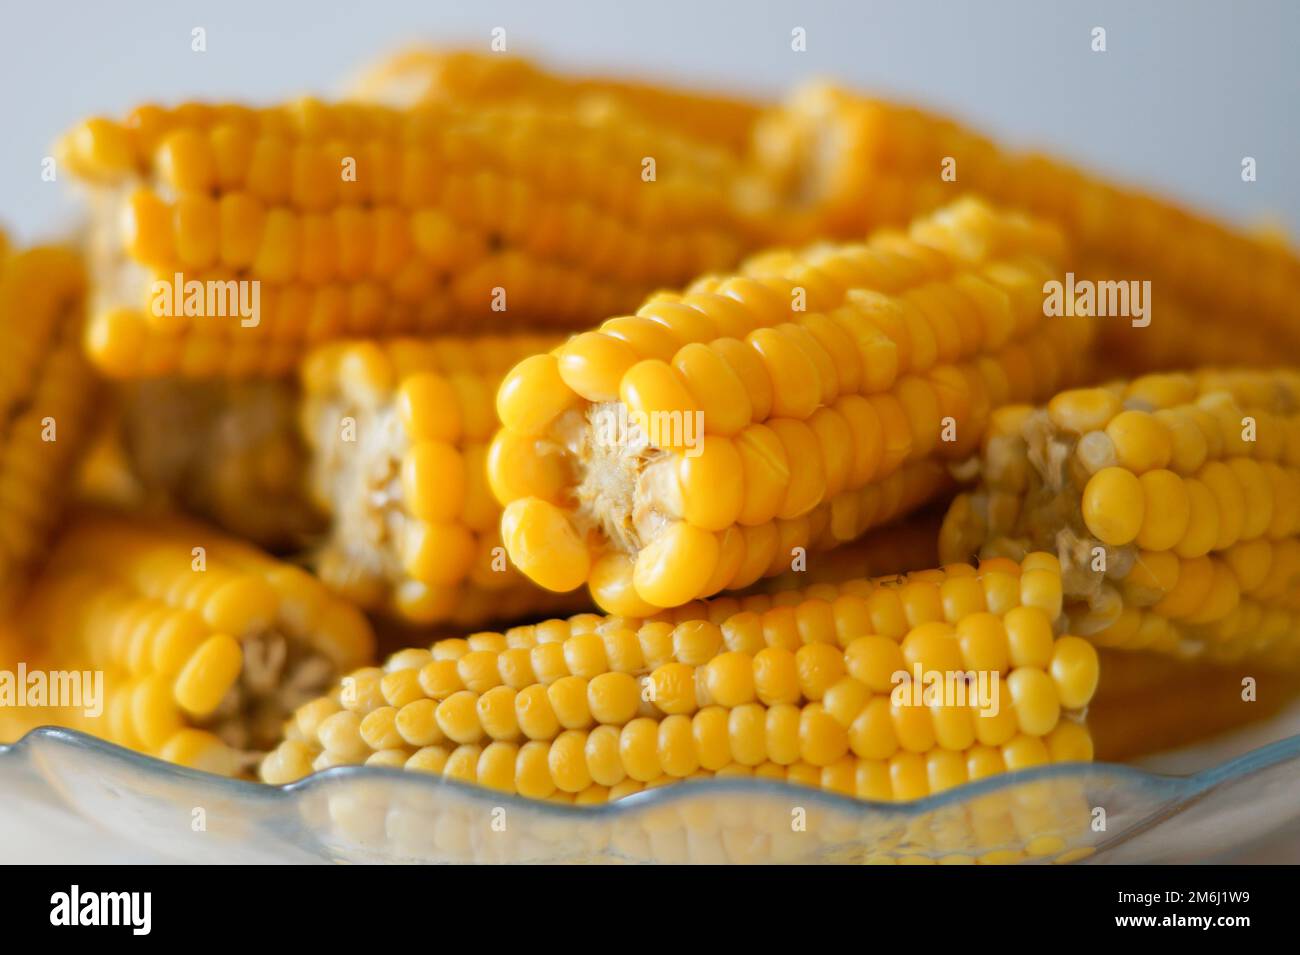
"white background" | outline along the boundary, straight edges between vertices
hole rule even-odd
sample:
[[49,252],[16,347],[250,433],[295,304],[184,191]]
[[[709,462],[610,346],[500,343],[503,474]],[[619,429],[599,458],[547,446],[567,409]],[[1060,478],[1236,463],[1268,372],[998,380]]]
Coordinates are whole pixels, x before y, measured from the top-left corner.
[[[249,0],[0,0],[0,221],[26,238],[52,234],[75,221],[65,182],[42,183],[39,168],[55,137],[81,117],[95,112],[120,115],[138,102],[220,97],[270,101],[301,93],[337,93],[350,70],[390,49],[422,40],[486,47],[492,26],[505,27],[511,52],[537,55],[558,65],[620,71],[776,95],[802,77],[828,73],[866,89],[945,109],[1012,143],[1041,146],[1244,223],[1283,222],[1294,236],[1300,229],[1300,125],[1299,4],[1293,0],[1128,0],[1122,3],[1021,0],[879,2],[752,0],[427,1]],[[1242,183],[1239,164],[1246,154],[1258,160],[1258,182]],[[197,25],[207,29],[207,53],[190,51],[190,30]],[[791,52],[790,30],[797,25],[807,30],[808,52]],[[1090,51],[1092,27],[1107,28],[1108,52]]]

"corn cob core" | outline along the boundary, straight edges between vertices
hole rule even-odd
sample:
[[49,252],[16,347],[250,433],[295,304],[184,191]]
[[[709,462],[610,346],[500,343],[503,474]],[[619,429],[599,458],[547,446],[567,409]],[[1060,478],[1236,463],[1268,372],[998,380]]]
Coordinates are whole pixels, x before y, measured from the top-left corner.
[[365,68],[349,91],[359,99],[400,108],[438,101],[477,106],[511,100],[553,103],[575,102],[612,102],[648,120],[740,154],[750,148],[752,131],[762,111],[759,104],[737,97],[603,77],[563,75],[549,72],[528,58],[466,50],[444,50],[413,48],[395,54]]
[[[1083,724],[1065,716],[1085,709],[1098,683],[1097,654],[1085,640],[1054,634],[1060,601],[1059,564],[1050,554],[1033,554],[1020,563],[999,560],[822,587],[816,597],[794,592],[694,604],[654,620],[585,615],[399,651],[381,667],[354,671],[327,695],[303,706],[286,725],[284,742],[262,762],[261,778],[276,785],[331,766],[363,763],[426,771],[532,797],[597,802],[699,775],[752,775],[823,787],[872,799],[912,800],[988,774],[1049,762],[1091,759],[1091,744]],[[900,672],[919,666],[927,673],[997,674],[1007,687],[996,715],[978,715],[974,700],[928,700],[919,707],[891,697]]]
[[1150,280],[1154,298],[1150,326],[1134,328],[1126,317],[1099,320],[1099,355],[1125,374],[1217,363],[1265,366],[1300,358],[1300,258],[1283,243],[1235,230],[1162,199],[1111,183],[1079,168],[1042,155],[1008,151],[973,130],[931,112],[865,97],[826,83],[813,83],[797,91],[782,108],[766,111],[755,124],[756,165],[772,177],[774,190],[803,197],[821,234],[853,236],[884,225],[901,224],[968,192],[1058,223],[1070,240],[1072,256],[1063,263],[1082,280]]
[[[571,327],[628,307],[656,287],[729,265],[769,236],[772,209],[764,191],[727,152],[610,107],[599,109],[509,101],[469,109],[442,102],[402,111],[364,104],[305,101],[263,109],[191,102],[172,109],[142,105],[124,121],[88,119],[64,138],[61,151],[68,168],[91,187],[93,296],[87,350],[104,372],[117,377],[152,377],[173,372],[189,377],[279,375],[290,373],[308,346],[358,333],[411,333],[525,324]],[[153,284],[160,281],[177,296],[175,277],[206,283],[195,314],[178,314]],[[230,292],[243,293],[248,310],[257,289],[259,316],[234,315]]]
[[197,381],[168,378],[123,383],[115,392],[117,419],[114,435],[140,504],[173,506],[206,519],[237,536],[280,551],[298,548],[322,530],[322,516],[307,500],[305,481],[308,453],[298,429],[300,399],[291,381]]
[[1056,232],[969,200],[915,224],[908,237],[884,233],[868,243],[764,254],[748,262],[737,277],[701,279],[681,295],[657,294],[633,316],[616,318],[546,354],[528,358],[507,375],[496,400],[502,426],[489,455],[489,476],[505,509],[501,531],[512,560],[527,576],[548,589],[567,592],[586,582],[597,604],[611,613],[642,616],[788,569],[795,548],[823,549],[908,512],[947,486],[944,463],[971,455],[992,406],[1045,390],[1075,373],[1090,333],[1085,319],[1044,319],[1040,289],[1060,246]]
[[498,424],[492,398],[506,370],[520,358],[555,345],[555,337],[523,333],[505,336],[342,342],[325,345],[310,354],[302,367],[302,428],[310,449],[310,493],[332,519],[328,536],[314,559],[321,577],[332,588],[365,608],[386,611],[417,624],[452,623],[462,626],[574,608],[575,601],[530,586],[508,562],[499,536],[500,509],[488,486],[486,472],[487,443]]
[[90,440],[96,385],[80,351],[79,335],[84,284],[81,262],[72,249],[39,247],[9,255],[0,254],[0,457],[0,610],[15,603],[26,575],[43,554],[72,482],[77,460]]
[[974,553],[1014,556],[1028,549],[1051,548],[1060,556],[1071,629],[1105,646],[1155,650],[1225,662],[1247,656],[1287,667],[1300,662],[1300,643],[1295,638],[1300,552],[1300,378],[1295,372],[1204,372],[1150,376],[1107,387],[1063,392],[1042,408],[1009,407],[996,413],[983,449],[983,485],[953,503],[941,535],[940,552],[945,561]]
[[105,700],[101,716],[70,710],[61,717],[69,725],[150,755],[228,775],[245,772],[258,754],[274,743],[284,716],[373,653],[373,636],[362,614],[330,594],[309,574],[203,527],[178,521],[152,522],[97,513],[79,516],[64,534],[16,618],[33,665],[52,670],[90,670],[104,673]]

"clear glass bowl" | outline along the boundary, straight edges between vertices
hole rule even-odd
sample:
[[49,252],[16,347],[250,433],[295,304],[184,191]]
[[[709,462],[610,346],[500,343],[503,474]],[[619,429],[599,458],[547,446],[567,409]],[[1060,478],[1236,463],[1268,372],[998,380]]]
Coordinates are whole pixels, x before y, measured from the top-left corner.
[[574,863],[869,862],[1165,862],[1206,860],[1300,821],[1300,735],[1291,736],[1188,776],[1165,775],[1133,766],[1104,764],[1055,765],[980,781],[910,804],[868,803],[820,791],[753,779],[709,780],[656,789],[601,807],[574,807],[535,802],[432,777],[384,768],[340,767],[281,788],[225,779],[154,760],[73,731],[45,727],[0,750],[0,808],[13,819],[29,820],[57,805],[93,823],[80,838],[114,840],[138,853],[194,862],[568,862]]

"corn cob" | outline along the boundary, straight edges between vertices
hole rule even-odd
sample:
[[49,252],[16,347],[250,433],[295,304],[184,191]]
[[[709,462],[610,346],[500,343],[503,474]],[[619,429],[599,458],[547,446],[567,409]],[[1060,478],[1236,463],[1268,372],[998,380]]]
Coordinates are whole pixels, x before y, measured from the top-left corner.
[[[139,510],[177,508],[205,519],[235,535],[276,550],[296,549],[322,530],[323,518],[307,501],[305,481],[308,453],[298,429],[300,399],[292,383],[276,381],[197,381],[169,378],[124,382],[116,390],[116,419],[109,438],[125,475],[129,495],[124,502]],[[123,499],[110,491],[95,496],[112,501]]]
[[1162,655],[1120,650],[1101,650],[1099,655],[1103,677],[1088,711],[1088,721],[1098,760],[1121,761],[1205,741],[1219,734],[1274,717],[1296,699],[1300,684],[1294,672],[1274,671],[1253,672],[1252,698],[1244,699],[1243,674],[1234,669],[1182,661]]
[[489,477],[504,509],[502,535],[511,559],[528,577],[550,590],[569,591],[586,582],[596,603],[612,614],[643,616],[786,570],[795,548],[825,549],[915,508],[948,485],[943,461],[957,461],[975,451],[990,408],[1027,394],[1048,395],[1054,384],[1080,373],[1090,332],[1086,318],[1044,319],[1040,287],[1059,251],[1059,236],[1050,229],[968,200],[914,225],[909,237],[883,233],[868,243],[759,255],[733,277],[700,279],[682,295],[657,294],[632,317],[618,317],[546,354],[528,358],[507,375],[496,402],[503,425],[489,455]]
[[328,585],[357,604],[421,624],[452,623],[460,626],[579,609],[574,598],[533,588],[507,561],[499,534],[500,510],[488,486],[485,463],[489,438],[498,425],[491,400],[504,374],[517,360],[555,345],[555,337],[522,333],[506,336],[331,343],[312,352],[303,364],[302,429],[310,448],[309,479],[311,497],[332,519],[328,536],[315,558],[319,574]]
[[349,91],[362,100],[404,109],[421,103],[446,102],[477,106],[516,100],[553,104],[612,101],[657,125],[663,125],[689,137],[724,147],[739,155],[749,149],[752,132],[762,110],[759,104],[737,97],[678,89],[605,77],[567,76],[548,72],[525,58],[493,53],[415,48],[400,52],[364,69]]
[[[800,601],[757,596],[690,605],[654,621],[587,614],[400,651],[380,667],[354,671],[328,695],[304,705],[286,725],[284,741],[261,764],[262,779],[276,785],[334,765],[363,763],[430,772],[536,798],[596,803],[678,780],[713,775],[779,779],[878,800],[910,800],[997,772],[1055,761],[1089,760],[1092,748],[1085,726],[1066,715],[1086,708],[1098,680],[1096,651],[1083,639],[1053,634],[1060,601],[1060,566],[1052,555],[1034,553],[1020,563],[998,560],[876,580],[858,579]],[[915,706],[892,696],[900,671],[983,675],[1006,684],[1009,695],[991,716],[972,700],[934,700]]]
[[0,609],[8,608],[16,600],[24,579],[43,553],[73,480],[77,461],[91,437],[95,384],[80,351],[79,337],[84,279],[80,261],[71,249],[40,247],[10,255],[0,252],[0,408],[0,576]]
[[57,721],[162,759],[228,775],[248,770],[250,754],[273,745],[284,717],[373,653],[373,636],[362,614],[335,597],[307,573],[206,528],[177,521],[144,521],[94,512],[76,518],[60,540],[16,617],[30,668],[103,672],[102,714],[75,709],[51,712]]
[[1064,264],[1082,280],[1150,280],[1154,303],[1149,327],[1134,327],[1126,317],[1100,320],[1099,351],[1117,371],[1130,374],[1214,363],[1268,365],[1300,359],[1300,258],[1282,243],[1235,230],[1158,198],[1120,187],[1068,164],[1041,155],[1008,152],[976,132],[932,113],[868,98],[825,84],[813,84],[796,93],[785,108],[766,112],[755,129],[759,166],[774,176],[774,188],[804,194],[820,212],[809,219],[827,234],[854,236],[884,225],[903,223],[968,191],[1060,224],[1070,241],[1072,257]]
[[941,533],[941,559],[955,560],[975,552],[1013,556],[1027,549],[1052,549],[1061,556],[1071,630],[1106,647],[1153,650],[1223,662],[1244,658],[1290,668],[1300,662],[1297,589],[1300,573],[1300,375],[1291,371],[1205,372],[1153,375],[1106,387],[1063,392],[1042,408],[1008,407],[996,412],[984,445],[982,486],[954,502]]
[[[95,294],[87,336],[88,353],[108,375],[150,378],[174,372],[190,377],[281,375],[290,373],[309,345],[345,336],[541,324],[568,328],[632,305],[654,288],[731,264],[765,239],[775,219],[753,177],[727,152],[620,112],[510,101],[474,109],[436,103],[407,110],[309,100],[265,109],[191,103],[172,109],[142,105],[124,121],[88,119],[63,139],[64,163],[92,189]],[[202,292],[186,316],[178,296]]]

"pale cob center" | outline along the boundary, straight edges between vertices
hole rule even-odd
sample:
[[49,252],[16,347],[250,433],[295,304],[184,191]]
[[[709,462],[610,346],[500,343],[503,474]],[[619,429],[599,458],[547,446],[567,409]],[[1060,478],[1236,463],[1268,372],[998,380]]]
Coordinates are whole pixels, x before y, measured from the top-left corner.
[[[393,401],[364,412],[343,393],[333,392],[314,407],[311,419],[303,424],[311,433],[310,442],[315,449],[312,466],[318,491],[333,517],[321,569],[324,576],[344,592],[361,595],[362,603],[377,604],[387,583],[404,576],[399,544],[410,516],[403,500],[401,481],[402,460],[411,445],[401,417]],[[340,422],[350,417],[356,421],[356,443],[339,441]]]
[[[1010,557],[1040,548],[1056,554],[1061,562],[1063,592],[1068,599],[1088,599],[1097,597],[1104,576],[1091,570],[1094,548],[1106,546],[1088,530],[1082,514],[1082,498],[1090,473],[1078,452],[1081,436],[1053,426],[1045,409],[1028,414],[1018,434],[996,434],[989,437],[984,464],[987,493],[974,493],[970,505],[980,513],[979,522],[988,528],[988,541],[976,550],[984,554]],[[1107,549],[1107,561],[1116,565],[1111,575],[1121,577],[1136,555],[1136,545]],[[1011,471],[1027,475],[1028,487],[1021,495],[1005,490],[1006,477]],[[1104,447],[1105,440],[1095,440]]]
[[[123,241],[124,223],[130,221],[132,214],[130,196],[141,183],[128,181],[120,183],[97,182],[87,190],[87,197],[92,210],[87,228],[87,256],[88,272],[95,278],[91,285],[87,312],[93,316],[118,308],[139,309],[143,304],[147,307],[152,270],[129,254],[129,243]],[[152,188],[161,188],[156,182]]]
[[324,655],[303,642],[273,628],[241,640],[242,665],[235,680],[210,714],[193,719],[195,727],[211,732],[239,754],[239,768],[243,771],[253,768],[266,752],[275,746],[281,734],[283,723],[298,707],[323,693],[339,677],[334,664]]
[[584,409],[570,409],[557,417],[538,445],[541,454],[558,454],[564,462],[562,469],[574,475],[572,523],[580,537],[596,536],[612,551],[635,559],[639,553],[683,517],[682,494],[676,471],[682,455],[652,444],[651,437],[642,427],[624,429],[622,424],[636,419],[623,401],[594,402]]
[[573,515],[574,523],[580,534],[597,531],[620,552],[634,556],[674,518],[655,503],[664,497],[649,490],[656,482],[656,474],[666,479],[660,486],[672,481],[674,457],[669,453],[652,445],[644,432],[634,431],[620,440],[608,441],[601,438],[611,421],[627,420],[628,408],[619,401],[592,404],[586,411],[570,410],[557,418],[549,436],[549,442],[563,453],[578,478],[574,492],[576,505]]

